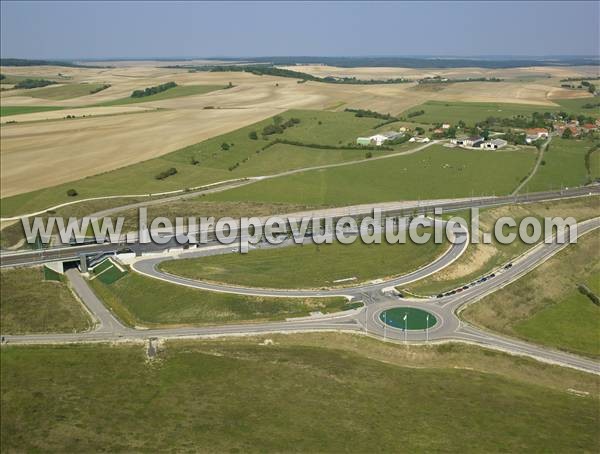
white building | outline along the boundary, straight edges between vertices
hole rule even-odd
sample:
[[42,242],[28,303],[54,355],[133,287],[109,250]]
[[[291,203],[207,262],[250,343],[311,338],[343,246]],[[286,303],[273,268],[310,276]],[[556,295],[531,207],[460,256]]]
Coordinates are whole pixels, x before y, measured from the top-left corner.
[[384,133],[376,134],[372,136],[368,137],[361,137],[357,138],[357,144],[364,145],[372,145],[379,146],[383,145],[387,141],[391,141],[396,139],[402,136],[404,134],[399,132],[390,131]]
[[485,141],[480,144],[480,148],[485,149],[489,149],[493,150],[502,148],[507,145],[508,141],[501,139],[492,139],[494,140]]

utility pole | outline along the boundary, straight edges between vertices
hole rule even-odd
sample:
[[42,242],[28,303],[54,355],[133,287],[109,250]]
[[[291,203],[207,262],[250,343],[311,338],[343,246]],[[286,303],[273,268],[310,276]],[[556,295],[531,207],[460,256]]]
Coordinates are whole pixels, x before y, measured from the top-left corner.
[[426,342],[428,343],[428,330],[429,324],[428,326],[429,318],[429,314],[427,314],[426,319]]

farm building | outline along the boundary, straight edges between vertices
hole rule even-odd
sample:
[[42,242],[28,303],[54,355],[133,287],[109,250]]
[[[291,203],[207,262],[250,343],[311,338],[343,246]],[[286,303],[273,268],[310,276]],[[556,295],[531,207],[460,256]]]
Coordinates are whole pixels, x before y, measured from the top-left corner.
[[450,142],[458,146],[467,147],[473,147],[478,148],[483,141],[483,138],[479,136],[466,137],[462,136],[464,137],[458,137],[450,140],[452,141]]
[[485,141],[479,144],[480,148],[485,149],[489,149],[493,150],[502,148],[507,145],[507,141],[502,139],[492,139],[494,140]]
[[383,133],[378,134],[368,137],[361,137],[357,138],[357,144],[362,145],[371,145],[380,146],[384,144],[385,142],[394,140],[402,136],[404,134],[399,132],[390,131]]

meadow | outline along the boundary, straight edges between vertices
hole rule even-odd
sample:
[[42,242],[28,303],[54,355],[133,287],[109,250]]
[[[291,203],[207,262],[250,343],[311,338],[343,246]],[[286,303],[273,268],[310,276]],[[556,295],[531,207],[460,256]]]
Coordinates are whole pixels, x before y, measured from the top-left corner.
[[189,325],[201,325],[281,320],[291,317],[307,316],[311,311],[337,312],[348,308],[345,298],[273,298],[249,297],[232,294],[205,291],[169,283],[143,276],[134,272],[130,272],[115,282],[108,284],[96,279],[89,281],[92,289],[111,310],[125,323],[131,326],[158,327],[171,327]]
[[[252,287],[281,288],[314,288],[348,286],[371,280],[405,274],[429,263],[444,252],[448,248],[445,244],[437,245],[432,241],[419,245],[409,241],[405,244],[389,244],[385,240],[380,244],[363,244],[359,237],[353,244],[345,245],[336,241],[332,244],[317,245],[313,244],[296,245],[282,248],[252,250],[247,254],[230,254],[190,259],[175,260],[161,263],[160,268],[166,272],[194,279],[223,282]],[[334,281],[350,278],[356,279],[340,283]]]
[[[596,376],[462,345],[411,347],[385,344],[372,339],[340,334],[270,335],[273,345],[265,344],[265,336],[222,340],[173,341],[158,345],[158,355],[149,359],[142,344],[5,347],[1,357],[2,432],[3,448],[8,451],[56,451],[60,452],[189,450],[216,452],[365,452],[398,450],[399,443],[405,451],[494,452],[500,446],[508,452],[543,451],[594,451],[597,446],[599,420]],[[591,391],[592,395],[577,396],[565,391],[569,388]],[[532,429],[532,419],[545,422]]]
[[535,112],[552,112],[559,111],[560,107],[534,105],[526,104],[500,103],[461,102],[450,101],[428,101],[420,105],[405,111],[401,116],[406,117],[412,112],[423,110],[425,114],[408,118],[409,120],[424,123],[434,124],[439,123],[447,123],[455,125],[461,120],[465,122],[468,126],[474,126],[475,123],[482,121],[491,116],[501,118],[510,118],[517,115],[530,116]]
[[73,294],[62,277],[57,280],[45,280],[43,267],[34,267],[21,269],[4,270],[0,271],[0,325],[2,334],[21,334],[83,331],[92,327],[92,323],[87,312]]
[[536,173],[523,189],[523,192],[530,192],[541,191],[549,189],[558,189],[562,187],[572,187],[582,185],[588,183],[588,177],[585,162],[585,153],[598,142],[587,139],[578,140],[572,139],[553,138],[548,148],[544,154],[542,165],[539,166]]
[[509,194],[528,173],[534,165],[536,154],[528,149],[492,153],[488,152],[446,148],[440,145],[434,145],[417,153],[332,169],[314,170],[262,181],[247,186],[205,196],[208,201],[236,201],[282,203],[303,203],[311,205],[335,205],[340,206],[378,202],[405,200],[413,200]]
[[597,291],[600,272],[600,263],[593,257],[600,248],[600,231],[594,230],[578,240],[577,244],[570,245],[546,262],[520,279],[486,297],[481,301],[467,307],[461,314],[467,320],[478,325],[537,343],[587,356],[600,357],[600,307],[596,305],[587,297],[579,293],[577,284],[585,284]]

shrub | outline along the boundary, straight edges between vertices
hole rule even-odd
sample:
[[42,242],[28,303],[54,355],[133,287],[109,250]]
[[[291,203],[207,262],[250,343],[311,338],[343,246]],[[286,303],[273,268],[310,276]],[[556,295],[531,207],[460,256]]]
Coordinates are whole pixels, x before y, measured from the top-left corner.
[[74,197],[78,195],[78,192],[74,189],[71,189],[67,190],[67,196],[72,197]]
[[230,145],[225,142],[224,141],[221,145],[221,149],[224,151],[226,151],[230,149]]
[[160,180],[166,179],[167,178],[178,173],[177,169],[173,167],[162,172],[155,176],[155,179]]
[[365,158],[368,159],[372,158],[373,155],[371,151],[367,151],[369,152],[365,153]]
[[56,82],[48,80],[40,79],[26,79],[15,84],[15,88],[21,89],[27,89],[43,87],[54,84],[56,84]]
[[256,140],[258,139],[258,135],[256,131],[251,131],[248,135],[248,137],[252,140]]

